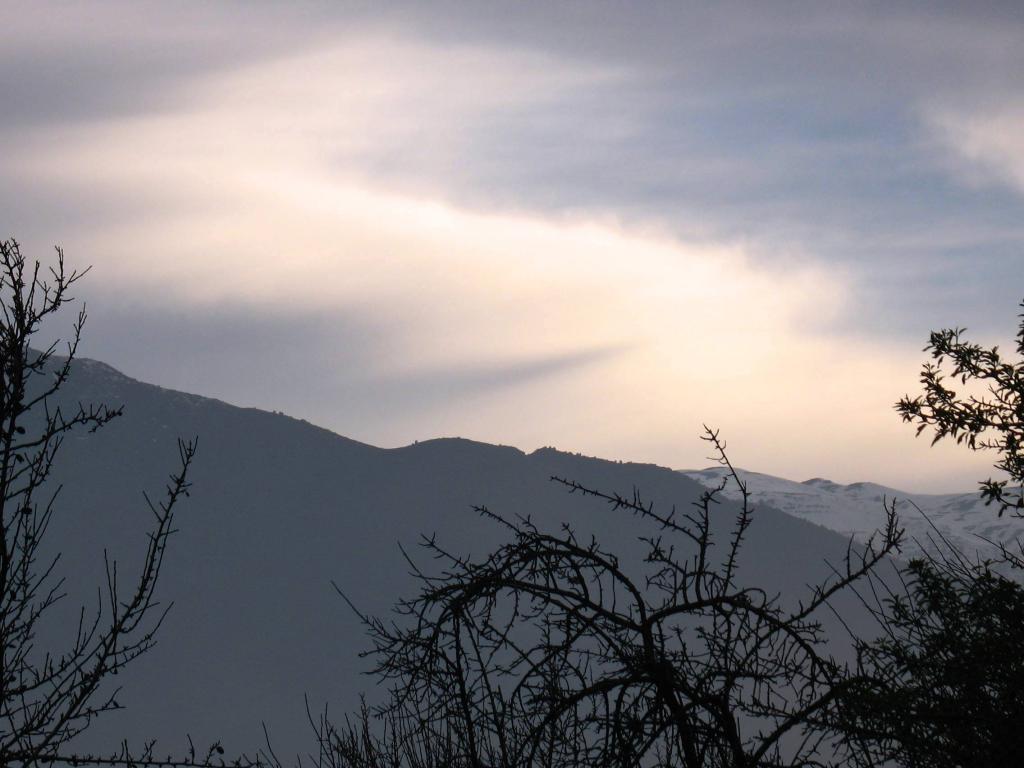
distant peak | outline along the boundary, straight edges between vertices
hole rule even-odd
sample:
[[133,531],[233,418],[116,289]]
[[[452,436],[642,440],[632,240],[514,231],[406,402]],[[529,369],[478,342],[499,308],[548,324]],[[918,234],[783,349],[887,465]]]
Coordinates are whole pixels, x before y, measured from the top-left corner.
[[109,377],[132,380],[128,376],[112,366],[96,359],[81,357],[76,357],[72,364],[92,373]]
[[394,450],[405,450],[425,448],[464,450],[489,450],[505,452],[511,452],[521,455],[526,455],[523,451],[513,446],[493,444],[461,437],[441,437],[422,440],[418,440],[413,443]]
[[819,477],[815,477],[802,482],[803,485],[818,487],[829,487],[833,488],[838,487],[838,484],[828,479]]

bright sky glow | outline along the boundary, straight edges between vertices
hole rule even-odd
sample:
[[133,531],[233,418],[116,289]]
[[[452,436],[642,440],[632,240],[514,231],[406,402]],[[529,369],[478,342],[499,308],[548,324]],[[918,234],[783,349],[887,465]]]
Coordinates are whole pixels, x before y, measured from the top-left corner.
[[[977,322],[984,341],[1012,331],[1018,294],[1024,294],[1023,232],[1015,221],[1024,191],[1023,99],[967,109],[924,77],[901,71],[899,88],[911,94],[904,113],[889,112],[879,87],[859,81],[841,50],[820,84],[776,62],[763,94],[725,78],[714,91],[703,89],[687,60],[658,60],[657,18],[638,32],[653,35],[651,45],[560,47],[548,43],[542,19],[509,24],[509,39],[497,41],[493,25],[469,19],[442,34],[413,12],[372,19],[339,10],[325,20],[227,7],[214,12],[195,7],[160,31],[161,10],[120,16],[121,33],[97,25],[75,36],[47,13],[25,20],[9,55],[45,84],[49,66],[79,68],[75,108],[27,98],[21,82],[0,83],[24,102],[24,118],[0,124],[7,155],[0,176],[10,232],[38,253],[60,242],[73,260],[95,264],[86,292],[95,318],[87,339],[89,352],[144,380],[297,415],[380,446],[451,434],[533,449],[542,445],[676,467],[704,465],[697,433],[702,422],[721,427],[742,466],[798,479],[822,474],[844,482],[868,479],[917,491],[970,489],[989,464],[954,448],[933,448],[897,422],[891,404],[915,386],[923,341],[932,326]],[[869,39],[896,63],[911,50],[835,14],[804,30],[810,46],[844,33]],[[864,102],[859,116],[836,96],[803,121],[814,94],[845,77],[857,84],[848,102]],[[738,12],[705,55],[725,62],[729,39],[749,45],[752,25]],[[761,120],[776,137],[750,157],[747,132]],[[43,51],[48,36],[68,47],[50,63]],[[81,74],[83,60],[110,74],[103,83]],[[253,50],[230,37],[241,18]],[[181,41],[193,57],[187,67],[172,53]],[[772,114],[763,99],[776,99],[789,115]],[[916,34],[948,35],[953,21]],[[979,262],[990,268],[990,282],[976,279]]]

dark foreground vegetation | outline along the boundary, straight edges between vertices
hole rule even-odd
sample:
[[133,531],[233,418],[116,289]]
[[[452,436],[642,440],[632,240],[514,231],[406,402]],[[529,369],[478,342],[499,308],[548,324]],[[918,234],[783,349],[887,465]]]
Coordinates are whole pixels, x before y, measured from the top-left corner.
[[[936,538],[928,555],[901,566],[895,560],[902,538],[895,502],[888,507],[887,524],[866,547],[851,545],[828,577],[797,594],[772,594],[742,579],[745,544],[758,516],[717,432],[709,429],[703,438],[744,493],[737,516],[722,520],[719,488],[677,508],[661,509],[634,490],[626,494],[555,476],[552,481],[634,520],[639,547],[596,539],[570,526],[549,531],[530,518],[477,509],[502,535],[500,544],[481,556],[467,556],[434,538],[423,539],[423,557],[408,559],[420,586],[387,622],[361,613],[372,645],[365,657],[387,693],[341,721],[310,715],[315,741],[305,763],[352,768],[566,766],[961,766],[1010,764],[1024,749],[1019,723],[1024,710],[1024,669],[1017,660],[1024,635],[1024,590],[1003,571],[1024,565],[1020,552],[1005,548],[999,562],[979,561]],[[57,392],[69,379],[85,314],[80,312],[66,347],[32,345],[42,325],[69,303],[80,273],[66,271],[59,251],[52,269],[24,259],[16,242],[0,242],[0,491],[0,633],[4,647],[0,680],[0,765],[184,766],[291,764],[273,753],[272,740],[248,757],[227,758],[219,744],[164,757],[139,734],[104,753],[76,755],[76,737],[118,706],[116,674],[152,647],[165,613],[156,590],[195,452],[195,442],[184,442],[162,500],[142,506],[152,525],[135,568],[126,572],[110,561],[97,603],[75,612],[77,624],[62,634],[44,630],[65,592],[60,559],[43,541],[53,514],[74,514],[74,498],[59,498],[46,484],[66,434],[99,429],[119,415],[119,408],[84,403],[71,412],[55,404]],[[1004,478],[985,480],[981,490],[996,514],[1023,515],[1024,364],[962,340],[962,328],[932,333],[920,394],[896,405],[903,418],[919,428],[995,454]],[[845,594],[873,619],[874,632],[858,632],[836,606]],[[1024,356],[1024,321],[1017,334],[1017,353]]]

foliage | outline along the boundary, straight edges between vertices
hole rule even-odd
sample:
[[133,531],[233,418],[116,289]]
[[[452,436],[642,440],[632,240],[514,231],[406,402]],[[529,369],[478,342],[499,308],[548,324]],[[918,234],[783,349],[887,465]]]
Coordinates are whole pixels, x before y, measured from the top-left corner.
[[110,678],[151,648],[167,609],[158,603],[155,591],[174,524],[175,510],[188,491],[187,475],[195,452],[194,442],[179,442],[180,466],[170,477],[164,499],[156,504],[145,498],[152,521],[137,577],[126,580],[115,562],[106,559],[106,585],[94,610],[83,606],[66,648],[41,647],[53,609],[64,597],[64,578],[58,575],[59,555],[47,555],[42,543],[54,515],[58,490],[47,485],[64,438],[74,430],[96,431],[121,414],[121,409],[98,405],[80,405],[67,411],[57,403],[57,395],[69,378],[86,315],[80,310],[63,357],[56,356],[56,342],[41,351],[30,346],[42,325],[72,300],[69,293],[85,272],[66,271],[62,251],[57,249],[56,264],[47,270],[26,261],[16,241],[0,241],[0,649],[0,765],[208,766],[221,763],[222,748],[215,744],[205,753],[190,747],[185,758],[157,758],[152,742],[134,754],[124,745],[108,755],[73,755],[74,740],[99,717],[119,707]]
[[902,592],[889,591],[877,613],[884,631],[881,639],[859,646],[860,675],[857,684],[844,693],[841,726],[849,743],[857,746],[852,755],[868,755],[867,765],[881,765],[890,760],[907,767],[962,768],[978,765],[1009,765],[1024,754],[1024,733],[1020,725],[1024,716],[1024,662],[1019,652],[1024,639],[1024,587],[993,570],[988,563],[969,560],[951,548],[946,553],[914,560],[903,572]]
[[742,543],[754,519],[745,486],[731,466],[716,432],[708,430],[705,437],[742,491],[742,504],[720,555],[713,545],[712,518],[722,487],[705,492],[689,513],[661,512],[638,495],[608,494],[556,477],[569,491],[594,497],[635,516],[648,531],[640,539],[646,551],[641,563],[624,562],[594,539],[584,539],[566,525],[558,534],[542,531],[528,518],[507,519],[481,507],[479,512],[508,532],[508,541],[480,560],[448,552],[432,537],[422,544],[441,569],[431,574],[412,566],[421,586],[418,596],[398,603],[399,620],[389,623],[363,616],[372,638],[376,674],[392,687],[389,701],[375,713],[383,724],[375,730],[368,713],[338,729],[322,719],[318,731],[321,761],[350,768],[377,766],[595,766],[679,765],[692,767],[811,765],[830,736],[826,715],[847,683],[847,668],[824,651],[822,625],[816,617],[835,595],[866,575],[901,539],[893,513],[880,541],[863,549],[848,548],[845,564],[794,608],[756,587],[742,586],[737,577]]
[[[853,755],[866,756],[868,766],[891,761],[904,766],[964,767],[978,765],[1008,765],[1024,754],[1024,733],[1019,726],[1024,714],[1024,666],[1019,651],[1024,642],[1024,587],[1002,571],[1024,567],[1024,559],[1001,544],[1001,558],[984,562],[960,552],[936,528],[930,551],[901,571],[902,589],[896,592],[877,580],[873,582],[873,609],[884,634],[877,640],[858,644],[858,681],[842,695],[839,727]],[[896,406],[905,421],[917,424],[918,435],[930,426],[934,431],[933,443],[948,436],[974,450],[993,450],[999,455],[994,467],[1009,474],[1010,481],[989,479],[981,484],[981,496],[1004,512],[1024,517],[1021,484],[1024,474],[1024,361],[1006,361],[996,347],[988,348],[962,340],[963,328],[932,332],[928,346],[934,362],[924,364],[921,377],[923,395],[902,398]],[[942,365],[952,363],[948,375],[962,386],[985,385],[987,394],[961,393],[947,387]],[[1017,353],[1024,356],[1024,314],[1017,335]]]
[[[999,454],[994,467],[1007,474],[1010,480],[987,479],[981,483],[981,492],[986,501],[997,504],[1000,516],[1009,509],[1016,516],[1024,516],[1024,377],[1024,360],[1006,360],[997,347],[986,348],[963,339],[965,328],[952,328],[932,332],[925,351],[930,351],[933,362],[924,363],[920,379],[924,392],[916,397],[905,396],[895,405],[904,421],[917,424],[918,435],[929,427],[934,431],[933,443],[948,437],[975,450],[994,450]],[[1016,353],[1024,357],[1024,314],[1020,314],[1021,320],[1016,337]],[[963,386],[982,386],[986,393],[960,392],[947,386],[950,380]],[[944,370],[948,358],[949,368]]]

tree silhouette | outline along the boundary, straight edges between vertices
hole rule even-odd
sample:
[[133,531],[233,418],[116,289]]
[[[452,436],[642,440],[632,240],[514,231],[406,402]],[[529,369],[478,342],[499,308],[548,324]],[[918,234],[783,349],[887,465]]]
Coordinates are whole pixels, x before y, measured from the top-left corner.
[[[223,750],[218,744],[199,752],[190,744],[182,758],[158,758],[153,742],[132,753],[126,742],[107,755],[73,754],[74,740],[99,717],[120,707],[109,678],[151,648],[168,608],[158,604],[155,591],[174,524],[176,508],[189,489],[187,475],[195,453],[195,442],[179,442],[180,466],[170,477],[162,502],[144,501],[153,519],[137,576],[127,579],[117,563],[105,558],[106,583],[96,608],[81,607],[70,643],[64,648],[40,648],[40,638],[51,609],[64,598],[64,578],[58,574],[59,555],[46,555],[42,543],[55,513],[58,490],[47,485],[63,440],[74,430],[96,431],[121,414],[121,410],[103,405],[81,405],[65,411],[55,397],[69,379],[85,318],[84,308],[79,312],[63,357],[56,356],[56,342],[39,351],[31,346],[40,326],[73,300],[69,293],[86,272],[67,271],[59,247],[53,267],[27,262],[15,240],[0,241],[0,648],[0,765],[43,765],[172,766],[188,768],[223,765]],[[243,758],[234,764],[252,764]]]
[[[1013,764],[1024,754],[1024,733],[1019,726],[1024,716],[1024,667],[1019,651],[1024,644],[1024,586],[1006,575],[1005,570],[1024,567],[1024,558],[999,541],[1001,557],[985,560],[961,552],[936,529],[931,548],[902,571],[899,590],[875,580],[871,605],[883,631],[879,640],[858,643],[858,682],[843,693],[838,723],[853,756],[868,756],[868,766],[893,761],[900,765],[945,768]],[[981,484],[981,495],[1000,510],[1022,518],[1021,482],[1024,476],[1021,442],[1024,427],[1024,361],[1005,361],[997,347],[985,348],[962,339],[963,328],[934,331],[926,348],[935,360],[922,368],[923,395],[902,398],[895,406],[905,421],[917,424],[918,435],[930,426],[934,431],[933,443],[948,436],[974,450],[994,450],[998,455],[995,467],[1009,474],[1010,481],[988,479]],[[976,390],[959,392],[947,386],[943,366],[950,359],[949,379]],[[1017,353],[1024,355],[1024,314],[1017,335]]]
[[739,512],[720,552],[714,546],[713,513],[725,484],[705,492],[689,512],[659,511],[637,493],[627,496],[590,489],[568,479],[552,478],[572,492],[592,497],[636,517],[645,551],[641,562],[625,562],[595,540],[583,538],[566,525],[557,533],[544,532],[527,517],[508,519],[480,506],[478,512],[506,530],[509,541],[479,560],[452,553],[431,537],[422,546],[438,566],[429,573],[411,564],[420,584],[419,595],[399,603],[393,623],[363,616],[373,642],[374,672],[392,689],[387,703],[337,727],[324,717],[316,724],[321,763],[352,768],[444,765],[465,767],[678,765],[690,768],[811,765],[833,737],[828,713],[850,681],[847,667],[825,651],[819,614],[835,595],[861,579],[898,545],[901,534],[891,508],[886,530],[865,548],[850,547],[833,577],[810,589],[804,601],[787,608],[760,588],[739,585],[739,553],[754,517],[746,487],[731,465],[716,431],[704,436],[743,494]]
[[[980,484],[981,493],[988,503],[996,503],[1000,517],[1008,510],[1015,516],[1024,517],[1024,376],[1024,359],[1006,360],[997,347],[986,348],[961,338],[967,329],[956,327],[932,332],[924,351],[930,351],[933,362],[925,362],[920,379],[924,392],[914,397],[905,396],[895,405],[904,421],[916,424],[918,435],[928,428],[934,431],[933,444],[947,437],[974,450],[994,450],[999,455],[994,467],[1008,474],[1009,480],[987,479]],[[1024,313],[1015,339],[1017,355],[1024,356]],[[951,388],[958,383],[962,391]]]
[[878,640],[860,643],[858,674],[842,696],[838,722],[854,765],[897,765],[942,768],[1014,764],[1024,752],[1024,735],[1020,726],[1024,713],[1024,662],[1019,651],[1024,640],[1024,587],[992,569],[990,563],[972,561],[947,544],[942,551],[913,561],[903,570],[900,590],[887,590],[875,610],[884,631]]

